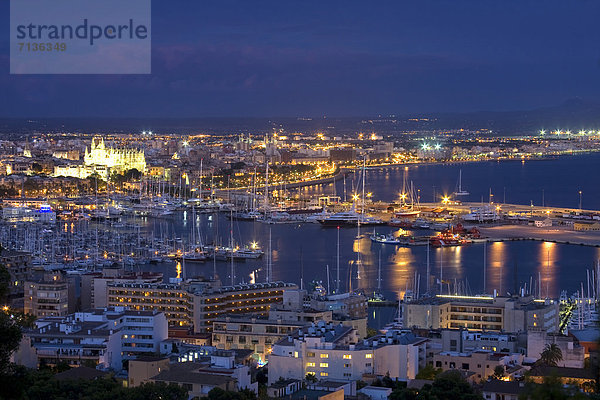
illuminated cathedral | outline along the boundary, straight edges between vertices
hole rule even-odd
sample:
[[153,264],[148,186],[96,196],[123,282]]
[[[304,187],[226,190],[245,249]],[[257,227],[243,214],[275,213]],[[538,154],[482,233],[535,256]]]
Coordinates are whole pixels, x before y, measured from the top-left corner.
[[84,165],[89,166],[93,165],[104,166],[112,171],[119,173],[123,173],[131,169],[135,169],[143,173],[145,172],[146,166],[144,151],[130,148],[114,148],[106,146],[102,137],[93,137],[90,149],[86,148],[84,156]]
[[100,175],[101,179],[107,180],[113,172],[122,174],[131,169],[135,169],[145,174],[146,169],[146,164],[144,151],[130,148],[119,148],[107,147],[102,137],[94,137],[89,150],[86,146],[84,157],[83,164],[75,163],[60,164],[54,166],[54,176],[74,177],[84,179],[94,174]]

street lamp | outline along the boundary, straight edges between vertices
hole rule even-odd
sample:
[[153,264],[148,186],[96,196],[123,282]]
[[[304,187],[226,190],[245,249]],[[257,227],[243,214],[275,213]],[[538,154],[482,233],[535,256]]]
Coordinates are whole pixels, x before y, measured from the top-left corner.
[[579,209],[581,212],[582,208],[582,192],[583,191],[579,190]]

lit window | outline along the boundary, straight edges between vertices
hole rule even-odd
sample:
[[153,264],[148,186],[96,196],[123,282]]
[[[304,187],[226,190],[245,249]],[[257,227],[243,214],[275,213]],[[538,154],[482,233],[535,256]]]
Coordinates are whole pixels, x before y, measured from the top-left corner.
[[307,357],[315,357],[315,353],[313,352],[308,352],[307,355]]
[[343,357],[343,359],[352,359],[352,355],[348,354],[344,354]]
[[308,362],[307,365],[307,367],[315,367],[315,363],[313,362]]
[[294,357],[297,358],[298,358],[299,355],[297,351],[294,352]]
[[371,353],[368,354],[367,355],[366,353],[365,358],[370,359],[373,357],[373,354]]
[[534,313],[533,316],[535,318],[537,318],[537,314]]
[[324,377],[328,376],[328,373],[326,372],[322,372],[321,371],[320,376],[324,376]]
[[320,367],[323,368],[328,368],[328,363],[320,363]]
[[328,354],[326,353],[322,353],[324,354],[320,354],[320,358],[329,358]]

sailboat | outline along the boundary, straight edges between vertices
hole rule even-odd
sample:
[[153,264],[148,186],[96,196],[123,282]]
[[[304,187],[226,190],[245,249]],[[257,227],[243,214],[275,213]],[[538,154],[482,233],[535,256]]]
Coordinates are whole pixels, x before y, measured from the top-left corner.
[[386,298],[385,297],[382,293],[381,288],[381,251],[379,252],[378,275],[378,279],[377,277],[378,284],[377,289],[373,292],[373,296],[372,297],[368,299],[368,304],[372,306],[373,305],[380,305],[376,303],[384,303],[382,302],[388,303]]
[[454,196],[466,196],[470,194],[470,193],[462,188],[462,169],[460,170],[459,171],[458,189],[454,194]]
[[415,201],[415,195],[412,180],[408,189],[407,185],[407,174],[408,170],[406,167],[404,171],[403,184],[402,191],[400,195],[401,203],[401,207],[395,213],[397,217],[412,217],[420,215],[420,210],[418,208],[418,201]]

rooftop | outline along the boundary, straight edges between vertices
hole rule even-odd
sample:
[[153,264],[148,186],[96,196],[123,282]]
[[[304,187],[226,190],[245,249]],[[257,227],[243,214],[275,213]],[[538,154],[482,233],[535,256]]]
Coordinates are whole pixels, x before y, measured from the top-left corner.
[[164,370],[151,379],[154,381],[162,381],[167,383],[172,382],[198,384],[202,385],[219,386],[236,381],[235,379],[228,376],[214,374],[207,371],[200,371],[201,368],[207,367],[203,364],[192,362],[187,362],[183,363],[171,364],[168,370]]
[[592,370],[579,368],[559,367],[539,365],[532,368],[530,372],[530,376],[557,376],[563,378],[588,379],[592,380],[596,378]]
[[482,392],[498,393],[502,394],[517,395],[521,394],[524,390],[525,384],[524,382],[514,381],[505,381],[493,379],[484,383],[482,388]]

